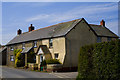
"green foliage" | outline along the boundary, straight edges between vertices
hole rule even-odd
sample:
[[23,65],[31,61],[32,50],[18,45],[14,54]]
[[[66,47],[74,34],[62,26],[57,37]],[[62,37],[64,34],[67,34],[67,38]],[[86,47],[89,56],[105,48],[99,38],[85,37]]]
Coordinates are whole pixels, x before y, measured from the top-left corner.
[[17,53],[21,51],[21,49],[15,49],[14,51],[14,55],[15,57]]
[[21,49],[16,49],[15,51],[14,49],[15,61],[15,67],[20,67],[24,65],[24,55],[21,54],[22,49],[21,51]]
[[46,66],[47,62],[46,64],[46,60],[45,60],[41,62],[41,66]]
[[34,61],[35,56],[34,52],[31,51],[31,52],[27,54],[27,62],[30,63],[35,63],[35,59]]
[[116,40],[114,41],[99,43],[92,45],[81,47],[80,50],[79,58],[78,71],[79,72],[77,78],[78,80],[81,79],[103,79],[107,80],[118,79],[116,80],[120,79],[119,75],[120,77],[120,40]]
[[58,59],[48,59],[50,60],[46,60],[46,64],[61,64]]

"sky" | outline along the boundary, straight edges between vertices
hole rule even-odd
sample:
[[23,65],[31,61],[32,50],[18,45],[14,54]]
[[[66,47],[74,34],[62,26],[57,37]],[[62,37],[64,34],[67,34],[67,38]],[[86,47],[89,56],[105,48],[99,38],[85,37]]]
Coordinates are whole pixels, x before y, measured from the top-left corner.
[[17,35],[17,31],[18,29],[22,29],[22,32],[27,32],[29,27],[31,23],[32,24],[34,25],[35,29],[37,29],[45,27],[59,23],[69,21],[76,19],[83,18],[90,24],[100,24],[100,22],[103,18],[104,19],[106,23],[106,27],[108,28],[115,33],[118,34],[118,3],[116,2],[7,2],[7,0],[4,0],[4,2],[2,2],[2,29],[0,27],[0,32],[2,31],[2,41],[0,40],[1,43],[0,44],[4,45],[6,44]]

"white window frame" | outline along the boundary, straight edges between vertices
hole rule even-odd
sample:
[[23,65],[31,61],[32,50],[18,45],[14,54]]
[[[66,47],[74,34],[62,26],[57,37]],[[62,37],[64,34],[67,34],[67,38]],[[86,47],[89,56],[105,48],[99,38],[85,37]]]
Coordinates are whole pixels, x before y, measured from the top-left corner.
[[37,41],[34,41],[34,48],[38,47],[37,46]]
[[10,61],[14,61],[14,56],[12,55],[10,55]]
[[[59,55],[59,53],[55,53],[54,56],[55,59],[58,59]],[[56,57],[56,55],[57,55],[57,56]]]
[[22,43],[22,49],[25,49],[25,43]]
[[53,39],[49,39],[49,48],[52,48],[53,46]]
[[10,50],[13,51],[14,50],[13,46],[10,46]]

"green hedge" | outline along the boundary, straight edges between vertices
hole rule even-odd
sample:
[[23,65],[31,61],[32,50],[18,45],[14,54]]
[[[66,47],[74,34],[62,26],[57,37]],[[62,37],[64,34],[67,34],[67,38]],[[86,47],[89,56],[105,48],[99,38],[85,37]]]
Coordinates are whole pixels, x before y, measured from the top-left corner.
[[120,40],[116,40],[114,41],[99,43],[92,45],[85,46],[80,48],[79,59],[78,70],[78,74],[77,78],[78,80],[83,79],[102,79],[109,80],[116,79],[116,80],[120,79]]
[[61,64],[58,59],[49,59],[51,60],[46,60],[46,64]]

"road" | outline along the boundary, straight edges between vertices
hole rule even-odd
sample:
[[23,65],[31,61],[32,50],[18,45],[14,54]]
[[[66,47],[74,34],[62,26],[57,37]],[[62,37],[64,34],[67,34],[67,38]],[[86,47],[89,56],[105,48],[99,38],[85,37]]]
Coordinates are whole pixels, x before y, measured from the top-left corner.
[[2,78],[16,78],[27,79],[28,77],[29,80],[32,79],[40,79],[44,80],[42,79],[48,80],[46,79],[51,80],[57,79],[58,80],[58,79],[61,80],[75,80],[76,77],[78,73],[76,72],[66,72],[62,73],[64,72],[54,73],[48,73],[42,72],[28,71],[23,69],[19,69],[11,68],[5,66],[3,67],[2,68]]

